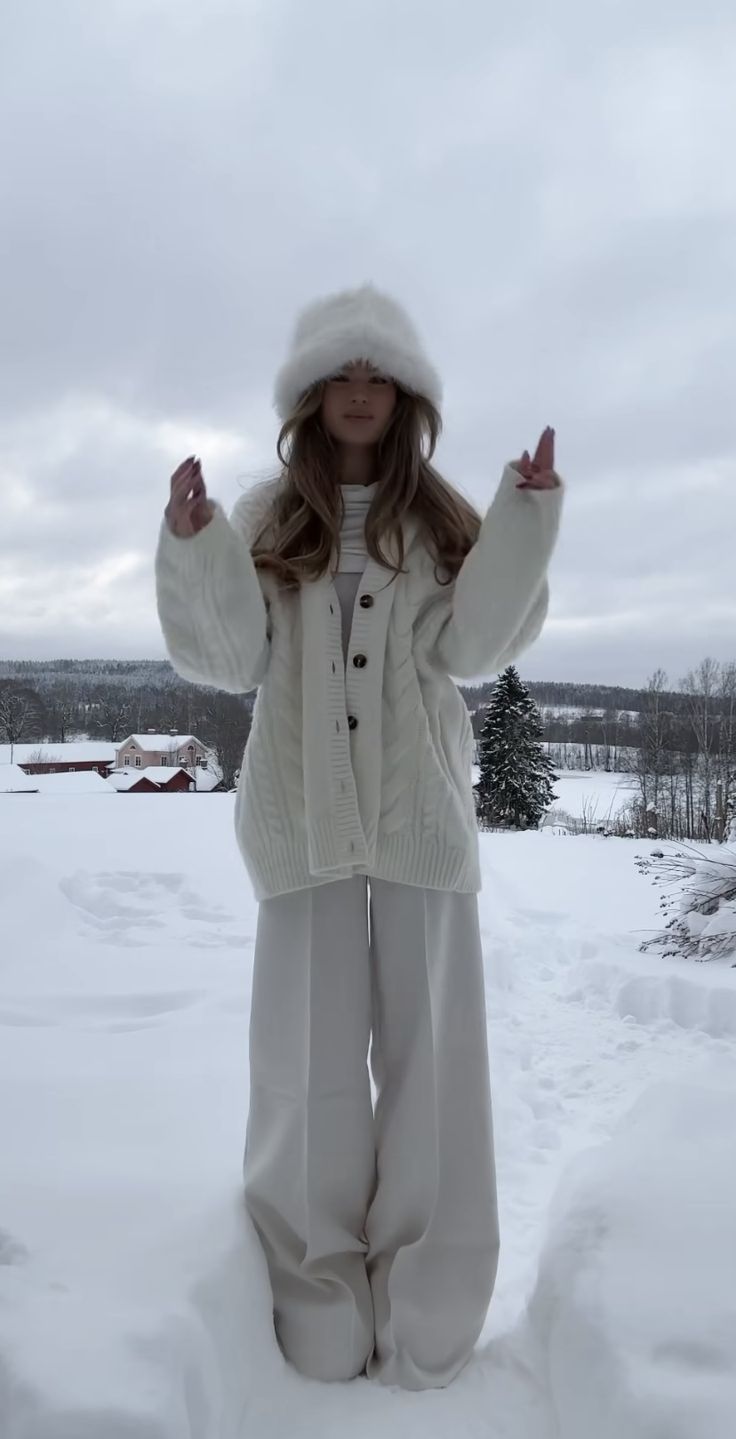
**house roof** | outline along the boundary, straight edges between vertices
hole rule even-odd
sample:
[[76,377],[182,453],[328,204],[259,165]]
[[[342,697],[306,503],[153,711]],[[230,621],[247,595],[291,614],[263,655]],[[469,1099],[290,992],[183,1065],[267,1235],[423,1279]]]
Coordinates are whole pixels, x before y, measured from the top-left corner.
[[126,767],[114,769],[105,783],[120,791],[128,790],[132,786],[142,777],[146,777],[155,784],[163,785],[179,772],[186,774],[190,782],[194,778],[196,791],[208,792],[216,786],[220,778],[219,772],[208,769],[197,768],[194,774],[182,766],[149,765],[144,767]]
[[191,782],[192,774],[182,766],[161,766],[151,765],[137,768],[127,767],[113,771],[105,783],[119,789],[127,789],[144,777],[154,784],[162,785],[168,782],[178,773],[183,773]]
[[[12,746],[13,763],[21,765],[36,760],[51,763],[88,761],[115,764],[117,746],[111,743],[100,741],[86,741],[54,742],[36,740],[31,742],[17,743]],[[11,747],[10,743],[1,743],[0,748],[0,764],[10,763]]]
[[112,771],[104,782],[113,789],[119,791],[123,791],[127,790],[136,783],[143,771],[135,769],[118,769]]
[[180,748],[184,745],[191,743],[200,748],[204,748],[194,735],[190,734],[134,733],[129,735],[116,746],[117,751],[133,741],[143,750],[166,750]]
[[38,792],[38,776],[27,776],[17,764],[0,763],[0,793],[25,792]]
[[169,781],[178,773],[184,773],[188,779],[192,777],[189,772],[182,767],[177,765],[171,766],[161,766],[148,766],[141,769],[139,773],[143,774],[155,782],[165,783]]
[[63,772],[51,774],[36,774],[29,776],[40,793],[61,794],[86,794],[90,793],[105,794],[110,792],[107,780],[95,770],[78,770],[71,772]]
[[[34,761],[54,764],[83,762],[116,765],[119,750],[133,739],[141,749],[168,750],[180,749],[183,745],[193,743],[197,749],[207,751],[207,747],[190,734],[183,735],[145,734],[130,734],[127,739],[117,743],[95,740],[82,740],[63,742],[53,742],[42,740],[12,744],[12,763],[21,765]],[[11,763],[11,744],[0,742],[0,764]]]

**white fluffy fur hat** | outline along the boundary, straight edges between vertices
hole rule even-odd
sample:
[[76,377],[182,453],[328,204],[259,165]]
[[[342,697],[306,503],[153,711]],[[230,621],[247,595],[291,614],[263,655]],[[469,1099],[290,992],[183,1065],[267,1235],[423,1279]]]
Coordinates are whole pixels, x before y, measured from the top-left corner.
[[285,419],[301,395],[316,382],[329,376],[350,362],[363,361],[372,364],[409,390],[422,394],[439,409],[442,398],[442,385],[439,377],[426,355],[410,317],[398,302],[371,284],[365,284],[357,289],[343,291],[314,301],[301,311],[296,321],[290,352],[276,378],[274,394],[275,407],[281,419]]

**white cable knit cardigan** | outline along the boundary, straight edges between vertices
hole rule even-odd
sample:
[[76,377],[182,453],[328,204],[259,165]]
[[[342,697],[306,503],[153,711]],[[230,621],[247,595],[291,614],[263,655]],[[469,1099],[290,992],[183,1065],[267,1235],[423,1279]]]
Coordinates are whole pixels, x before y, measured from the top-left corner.
[[547,566],[556,542],[564,489],[518,490],[519,473],[508,463],[477,537],[454,582],[442,588],[434,578],[434,563],[412,515],[403,519],[406,572],[390,582],[392,572],[369,557],[355,599],[347,662],[343,658],[339,599],[330,573],[287,594],[254,565],[248,548],[279,481],[261,482],[237,500],[229,519],[217,500],[211,521],[194,537],[177,538],[162,519],[156,554],[157,606],[166,648],[174,667],[183,678],[238,694],[258,688],[235,804],[236,838],[257,900],[360,873],[423,887],[470,892],[481,890],[477,827],[471,781],[473,734],[464,700],[451,677],[469,679],[498,673],[538,638],[548,609]]

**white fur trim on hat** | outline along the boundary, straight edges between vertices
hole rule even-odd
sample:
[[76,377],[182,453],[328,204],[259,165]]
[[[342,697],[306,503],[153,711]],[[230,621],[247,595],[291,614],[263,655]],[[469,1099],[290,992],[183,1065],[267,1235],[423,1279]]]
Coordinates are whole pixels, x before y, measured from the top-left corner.
[[295,326],[290,353],[277,375],[274,392],[275,409],[284,420],[301,396],[315,383],[328,377],[347,364],[361,360],[372,364],[406,388],[423,395],[439,408],[442,398],[442,386],[439,376],[427,357],[410,317],[398,302],[369,283],[357,289],[343,291],[313,302],[300,312]]

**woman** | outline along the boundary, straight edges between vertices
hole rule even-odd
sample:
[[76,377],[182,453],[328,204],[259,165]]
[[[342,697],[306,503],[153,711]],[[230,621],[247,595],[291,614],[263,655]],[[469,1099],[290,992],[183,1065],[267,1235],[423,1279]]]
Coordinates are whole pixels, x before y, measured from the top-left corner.
[[[259,687],[235,805],[236,836],[259,904],[250,1025],[250,1101],[244,1161],[246,1203],[267,1259],[279,1347],[301,1372],[327,1381],[366,1376],[412,1389],[446,1386],[465,1365],[483,1325],[497,1271],[499,1239],[483,971],[477,900],[481,879],[471,776],[473,735],[466,707],[453,680],[497,672],[527,648],[541,631],[548,607],[547,568],[559,527],[563,485],[554,468],[554,431],[545,429],[535,452],[507,465],[484,519],[430,464],[440,427],[441,385],[408,315],[394,299],[368,285],[316,301],[301,313],[276,385],[281,472],[239,498],[229,519],[207,492],[200,462],[191,456],[174,471],[155,562],[159,611],[168,654],[180,675],[238,693]],[[368,1046],[377,1099],[374,1115],[367,1062]]]

